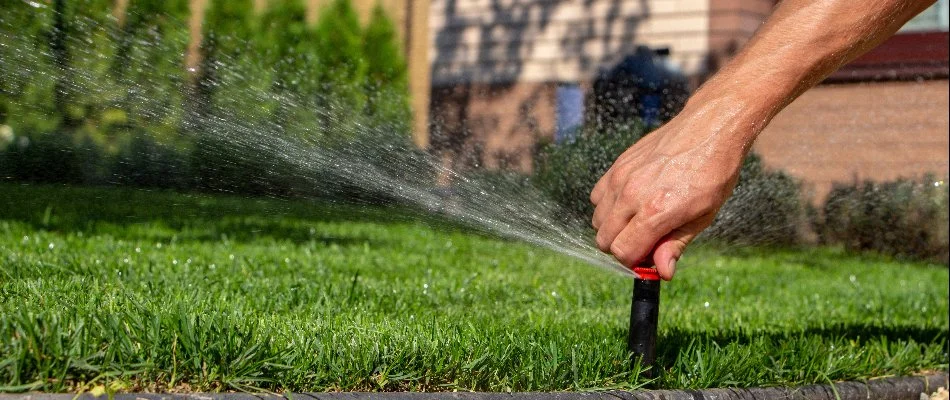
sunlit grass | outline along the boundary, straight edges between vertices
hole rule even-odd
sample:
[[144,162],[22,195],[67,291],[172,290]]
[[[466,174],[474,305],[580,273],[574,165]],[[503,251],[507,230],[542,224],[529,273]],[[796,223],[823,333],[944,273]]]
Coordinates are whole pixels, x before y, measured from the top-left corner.
[[[399,209],[369,209],[301,201],[259,200],[112,189],[85,189],[0,185],[0,391],[79,390],[85,383],[110,381],[123,390],[480,390],[578,390],[637,387],[646,383],[630,365],[625,348],[631,285],[629,278],[589,266],[545,250],[418,221]],[[675,281],[664,285],[661,303],[659,361],[663,371],[651,386],[681,388],[821,383],[831,380],[860,379],[948,368],[948,268],[849,255],[833,250],[697,249],[687,255]]]

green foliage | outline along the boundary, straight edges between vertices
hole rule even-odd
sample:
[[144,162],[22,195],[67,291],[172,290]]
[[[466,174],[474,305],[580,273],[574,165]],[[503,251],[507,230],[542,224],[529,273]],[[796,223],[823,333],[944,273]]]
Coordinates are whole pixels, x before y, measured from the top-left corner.
[[348,91],[362,84],[366,77],[366,61],[364,57],[362,42],[363,39],[358,17],[349,0],[334,0],[328,7],[322,10],[315,31],[317,53],[319,57],[321,80],[327,84],[340,86]]
[[172,140],[177,134],[182,122],[184,100],[182,96],[187,76],[184,66],[184,56],[189,38],[187,27],[184,21],[188,11],[187,0],[164,1],[160,0],[130,1],[127,20],[118,35],[113,66],[114,77],[123,91],[119,101],[120,106],[127,114],[131,126],[148,127],[149,133],[161,139]]
[[[198,67],[186,71],[184,57],[189,39],[187,25],[188,1],[132,0],[122,26],[110,17],[112,0],[77,0],[30,6],[28,2],[17,2],[0,16],[0,38],[11,45],[0,47],[0,100],[9,114],[0,151],[5,179],[104,184],[137,185],[270,194],[313,193],[309,187],[294,187],[317,174],[301,164],[290,164],[279,145],[291,145],[344,154],[357,145],[364,153],[383,152],[394,147],[407,151],[409,116],[405,67],[399,56],[392,26],[378,8],[365,38],[354,11],[346,0],[337,1],[324,10],[318,26],[308,26],[302,0],[271,1],[263,15],[254,15],[251,0],[212,1],[206,13]],[[68,161],[79,173],[53,174],[33,170],[55,160]],[[372,84],[366,73],[371,66],[375,72]],[[365,51],[380,51],[382,57],[366,55]],[[38,161],[26,161],[26,153]]]
[[731,244],[760,245],[793,245],[802,243],[808,223],[805,203],[799,182],[782,171],[767,170],[756,153],[750,153],[743,162],[738,183],[731,196],[722,207],[711,227],[703,233],[703,237]]
[[316,106],[320,111],[321,129],[326,145],[339,146],[355,136],[355,125],[361,122],[362,112],[366,105],[366,95],[364,91],[366,79],[366,65],[362,44],[362,33],[357,14],[348,0],[334,0],[331,4],[322,10],[315,31],[315,45],[319,62],[318,71],[320,84],[326,95],[318,98]]
[[251,51],[249,44],[253,42],[254,36],[258,28],[254,25],[256,21],[252,12],[253,8],[252,0],[213,0],[209,4],[205,14],[205,19],[203,25],[203,56],[214,61],[225,61],[226,65],[232,63],[242,52]]
[[868,181],[849,185],[836,185],[825,201],[816,228],[823,243],[840,244],[853,251],[873,251],[903,258],[930,260],[947,264],[950,247],[948,239],[948,187],[945,179],[939,180],[930,177],[918,180],[899,179],[894,181],[880,183]]
[[[131,190],[2,185],[0,195],[0,391],[65,392],[92,381],[152,391],[187,389],[194,391],[321,391],[581,390],[635,388],[647,382],[630,363],[626,347],[631,282],[629,278],[524,244],[424,225],[401,209],[353,207],[306,201],[283,201]],[[663,287],[658,342],[660,372],[654,384],[659,389],[813,384],[946,369],[950,278],[945,267],[848,255],[825,248],[811,251],[731,249],[725,254],[699,248],[683,259],[675,280]]]
[[317,38],[312,29],[307,25],[305,8],[301,0],[281,0],[271,3],[261,18],[261,27],[257,34],[256,47],[268,65],[272,65],[272,90],[279,94],[288,92],[309,95],[315,94],[318,89],[317,57],[319,50],[316,46]]
[[379,86],[394,85],[401,87],[408,85],[406,64],[404,57],[397,40],[395,27],[381,5],[377,3],[372,12],[371,18],[364,33],[363,44],[363,53],[366,57],[367,75],[370,84]]
[[383,128],[407,133],[411,132],[407,125],[412,120],[408,94],[408,79],[407,66],[396,36],[396,29],[380,4],[377,3],[372,12],[372,16],[364,33],[363,44],[363,53],[366,59],[367,74],[367,111],[371,121],[396,122],[396,126]]

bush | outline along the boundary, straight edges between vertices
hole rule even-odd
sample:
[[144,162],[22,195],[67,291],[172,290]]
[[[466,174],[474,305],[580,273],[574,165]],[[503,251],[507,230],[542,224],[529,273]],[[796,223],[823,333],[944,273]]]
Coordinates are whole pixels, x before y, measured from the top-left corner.
[[349,0],[334,0],[323,12],[316,27],[307,23],[305,4],[299,0],[271,1],[262,16],[253,14],[251,0],[212,0],[203,25],[201,58],[193,71],[183,68],[189,35],[185,21],[189,9],[187,1],[138,0],[130,2],[124,25],[108,17],[112,0],[79,0],[75,2],[57,2],[57,14],[49,6],[35,9],[25,2],[16,2],[0,16],[0,36],[8,41],[0,49],[0,175],[1,179],[84,184],[108,184],[295,196],[382,196],[362,182],[344,182],[327,159],[352,154],[363,163],[406,162],[400,165],[415,172],[425,170],[408,135],[411,124],[406,67],[396,37],[396,29],[379,6],[364,31]]
[[839,244],[852,251],[873,251],[893,256],[936,261],[947,264],[950,247],[948,243],[948,187],[945,180],[938,180],[928,177],[920,180],[901,179],[884,183],[866,182],[835,186],[824,203],[820,217],[815,223],[821,242],[829,244]]
[[67,183],[74,184],[83,182],[83,167],[78,149],[65,135],[55,133],[35,134],[27,132],[20,132],[17,139],[8,145],[5,151],[0,152],[0,172],[5,178],[20,181],[39,183]]
[[732,244],[763,245],[793,245],[802,242],[808,223],[805,204],[801,191],[800,183],[782,171],[767,170],[762,164],[761,158],[756,153],[750,153],[743,162],[738,183],[733,193],[720,210],[712,226],[703,233],[703,237],[717,241]]
[[157,142],[154,137],[142,132],[132,133],[132,139],[121,148],[120,152],[113,160],[109,168],[112,174],[108,183],[129,186],[169,189],[177,189],[184,188],[189,181],[187,161],[181,155],[181,150],[168,145]]
[[[725,203],[713,225],[704,234],[705,238],[729,243],[783,245],[799,243],[807,226],[804,204],[801,197],[799,183],[783,172],[765,170],[758,155],[750,154],[743,163],[739,181],[732,197]],[[533,181],[574,219],[587,223],[592,218],[593,208],[589,201],[589,194],[596,182],[626,148],[645,134],[645,129],[639,125],[630,125],[604,133],[582,135],[573,142],[557,145],[547,145],[541,151]]]
[[584,132],[568,143],[542,145],[535,167],[534,183],[545,192],[574,219],[589,222],[594,210],[589,200],[590,193],[599,178],[604,174],[623,151],[646,134],[646,129],[640,124],[628,124],[601,133]]

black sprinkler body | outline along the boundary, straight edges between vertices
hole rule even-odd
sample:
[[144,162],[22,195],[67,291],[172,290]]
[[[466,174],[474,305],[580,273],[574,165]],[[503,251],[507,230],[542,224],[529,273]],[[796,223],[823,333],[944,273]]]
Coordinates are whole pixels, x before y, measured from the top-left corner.
[[[633,269],[637,276],[634,280],[634,287],[630,319],[630,326],[628,340],[628,349],[632,354],[633,362],[639,361],[643,367],[650,367],[654,364],[656,357],[657,328],[659,307],[660,278],[655,268],[637,267]],[[649,371],[644,371],[643,375],[650,377],[654,375],[651,367]]]

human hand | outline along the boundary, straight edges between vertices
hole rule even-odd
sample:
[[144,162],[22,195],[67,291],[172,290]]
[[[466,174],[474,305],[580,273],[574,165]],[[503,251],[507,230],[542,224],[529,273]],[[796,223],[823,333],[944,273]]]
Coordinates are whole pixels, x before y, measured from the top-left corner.
[[735,187],[742,160],[758,129],[746,122],[738,106],[726,98],[705,103],[697,110],[689,106],[669,123],[649,134],[626,150],[603,176],[592,190],[591,201],[595,206],[592,224],[597,232],[596,243],[602,251],[611,253],[624,265],[631,268],[636,265],[654,264],[662,279],[669,280],[673,278],[677,261],[691,241],[713,222],[716,214]]

